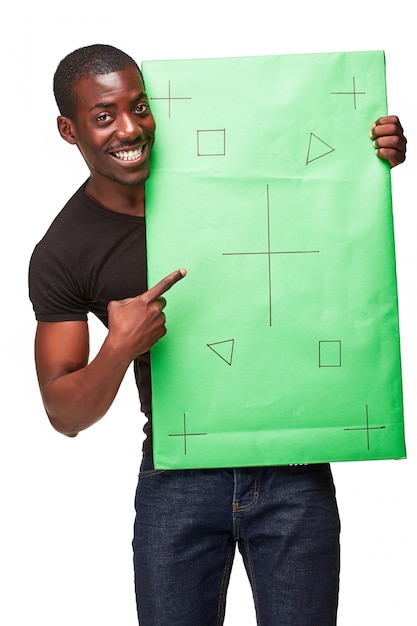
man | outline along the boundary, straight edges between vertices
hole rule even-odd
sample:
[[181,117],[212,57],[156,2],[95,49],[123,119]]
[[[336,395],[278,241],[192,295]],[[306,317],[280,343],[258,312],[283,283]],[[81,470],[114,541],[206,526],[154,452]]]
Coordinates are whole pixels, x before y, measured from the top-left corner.
[[[148,178],[155,126],[139,68],[132,58],[112,46],[94,45],[78,49],[62,60],[54,76],[54,92],[59,110],[58,129],[64,140],[78,147],[91,173],[88,179],[67,203],[33,253],[30,269],[30,294],[38,322],[35,343],[37,374],[45,408],[52,425],[63,434],[73,437],[103,417],[112,403],[129,365],[133,362],[143,412],[148,418],[141,473],[136,496],[137,511],[134,542],[135,579],[139,622],[142,626],[211,626],[223,624],[226,594],[236,544],[241,551],[253,590],[258,622],[264,626],[285,625],[331,626],[336,622],[339,572],[339,520],[330,467],[326,464],[290,467],[171,471],[154,470],[152,458],[149,349],[165,334],[164,293],[186,274],[185,270],[176,270],[147,292],[145,237],[145,182]],[[377,156],[387,160],[392,168],[405,160],[406,142],[398,117],[390,116],[377,120],[370,129]],[[90,310],[108,326],[108,334],[94,359],[90,361],[87,314]]]

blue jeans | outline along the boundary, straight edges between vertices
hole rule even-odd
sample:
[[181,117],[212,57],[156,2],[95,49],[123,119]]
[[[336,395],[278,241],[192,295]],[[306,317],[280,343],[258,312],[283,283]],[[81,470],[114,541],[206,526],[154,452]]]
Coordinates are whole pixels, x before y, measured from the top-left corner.
[[236,545],[241,553],[252,588],[258,626],[334,626],[336,622],[339,580],[339,519],[330,467],[326,464],[298,466],[212,470],[154,470],[151,455],[144,455],[136,496],[135,532],[133,541],[137,606],[140,626],[220,626],[224,620],[226,596]]

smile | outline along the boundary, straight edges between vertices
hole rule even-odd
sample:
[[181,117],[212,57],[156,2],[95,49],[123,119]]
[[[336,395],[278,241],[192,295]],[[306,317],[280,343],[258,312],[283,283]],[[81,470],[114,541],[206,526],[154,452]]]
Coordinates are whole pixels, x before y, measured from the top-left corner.
[[142,150],[143,146],[139,148],[137,148],[134,150],[127,150],[129,151],[124,150],[117,152],[113,153],[113,157],[114,156],[118,159],[124,161],[133,161],[139,159],[142,155]]

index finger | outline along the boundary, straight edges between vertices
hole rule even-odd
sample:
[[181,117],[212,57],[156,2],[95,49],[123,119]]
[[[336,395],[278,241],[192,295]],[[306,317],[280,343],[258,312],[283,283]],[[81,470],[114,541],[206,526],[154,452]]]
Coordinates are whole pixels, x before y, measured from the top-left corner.
[[148,291],[149,296],[152,298],[158,298],[164,294],[167,291],[176,283],[184,277],[187,273],[185,269],[180,269],[173,272],[164,278],[155,285],[150,289]]

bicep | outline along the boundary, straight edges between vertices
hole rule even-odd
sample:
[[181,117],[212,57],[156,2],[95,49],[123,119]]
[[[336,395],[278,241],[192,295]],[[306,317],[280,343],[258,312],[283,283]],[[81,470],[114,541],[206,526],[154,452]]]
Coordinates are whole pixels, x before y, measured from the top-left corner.
[[40,387],[43,391],[51,381],[64,375],[83,368],[88,364],[89,352],[89,337],[88,326],[85,321],[68,321],[64,322],[38,322],[35,339],[35,356],[36,368]]

